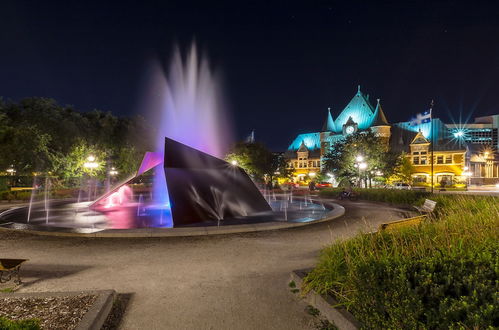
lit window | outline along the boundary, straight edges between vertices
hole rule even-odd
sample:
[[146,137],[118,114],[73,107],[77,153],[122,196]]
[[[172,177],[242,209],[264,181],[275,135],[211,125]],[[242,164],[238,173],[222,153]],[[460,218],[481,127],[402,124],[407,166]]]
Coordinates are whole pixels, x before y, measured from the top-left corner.
[[419,158],[420,157],[416,156],[414,157],[413,158],[413,163],[415,164],[419,164]]
[[427,164],[427,157],[426,156],[422,156],[421,159],[421,163],[422,165]]
[[445,163],[447,164],[451,164],[452,162],[452,155],[446,155],[445,159]]
[[437,164],[443,164],[444,162],[444,157],[442,156],[437,156]]

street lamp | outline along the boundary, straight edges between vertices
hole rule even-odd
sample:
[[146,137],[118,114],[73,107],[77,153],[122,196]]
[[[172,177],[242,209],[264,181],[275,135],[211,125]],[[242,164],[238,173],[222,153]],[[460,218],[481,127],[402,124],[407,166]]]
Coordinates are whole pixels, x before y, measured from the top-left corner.
[[14,165],[10,165],[10,167],[5,171],[8,173],[12,176],[16,173],[16,171],[13,166]]
[[99,166],[97,162],[95,162],[96,158],[92,155],[91,155],[87,157],[87,162],[84,163],[84,167],[88,169],[94,169],[98,167]]
[[[87,162],[85,162],[83,166],[90,171],[97,168],[99,165],[96,161],[95,163],[96,158],[92,155],[89,155],[87,158]],[[91,199],[91,192],[92,188],[91,187],[92,181],[91,174],[89,180],[89,184],[88,201],[92,200]],[[96,186],[95,184],[95,188],[96,190]],[[93,193],[96,194],[96,193],[97,192]]]
[[231,163],[233,166],[237,166],[238,164],[237,160],[232,160]]
[[358,171],[358,183],[359,189],[361,186],[361,182],[360,171],[361,169],[364,170],[367,168],[367,164],[364,161],[364,157],[361,155],[357,155],[355,159],[356,163],[354,166],[357,167]]
[[118,171],[114,168],[116,167],[112,167],[110,171],[109,172],[110,175],[113,176],[117,175],[118,173]]

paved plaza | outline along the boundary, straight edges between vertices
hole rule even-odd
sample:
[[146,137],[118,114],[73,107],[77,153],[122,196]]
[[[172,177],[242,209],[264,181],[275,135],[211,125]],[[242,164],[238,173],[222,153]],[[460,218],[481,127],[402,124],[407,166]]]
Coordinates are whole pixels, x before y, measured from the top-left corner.
[[335,240],[355,235],[358,231],[376,228],[381,223],[401,218],[404,211],[390,206],[359,201],[355,202],[341,202],[347,210],[344,216],[329,222],[296,229],[255,233],[216,236],[212,237],[128,239],[88,239],[33,236],[15,233],[0,232],[0,253],[2,257],[31,259],[22,270],[23,279],[25,283],[20,292],[92,290],[99,289],[114,289],[120,294],[132,294],[120,327],[124,329],[313,329],[314,319],[305,310],[306,304],[295,297],[286,285],[292,270],[314,266],[316,262],[320,249]]

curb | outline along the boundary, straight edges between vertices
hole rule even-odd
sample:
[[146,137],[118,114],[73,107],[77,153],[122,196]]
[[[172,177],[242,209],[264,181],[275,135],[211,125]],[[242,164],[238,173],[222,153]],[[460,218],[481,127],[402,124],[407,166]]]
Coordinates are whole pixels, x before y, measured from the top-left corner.
[[90,233],[64,232],[57,232],[34,230],[9,228],[0,226],[0,231],[20,232],[44,236],[69,237],[74,237],[117,238],[140,238],[149,237],[153,238],[164,237],[177,237],[206,236],[228,234],[244,233],[286,229],[301,227],[329,221],[337,218],[345,214],[345,208],[339,204],[327,202],[334,207],[332,211],[328,213],[326,217],[321,219],[307,222],[269,222],[248,224],[221,226],[190,227],[170,228],[159,228],[121,229],[113,229]]
[[[325,317],[328,321],[332,323],[341,330],[355,330],[360,329],[361,324],[355,319],[353,315],[344,308],[338,307],[333,307],[339,303],[330,295],[324,296],[320,295],[313,290],[312,290],[303,295],[303,299],[315,308],[320,311],[321,315]],[[303,285],[303,278],[313,269],[296,270],[291,272],[291,281],[294,281],[298,290],[302,291],[301,289]]]
[[63,296],[63,297],[81,295],[79,294],[96,295],[97,297],[94,303],[84,315],[77,326],[75,330],[100,330],[110,311],[111,311],[116,293],[114,290],[93,290],[91,291],[82,291],[60,292],[34,292],[12,293],[0,293],[0,299],[2,296],[11,298],[22,297],[37,297],[41,298]]

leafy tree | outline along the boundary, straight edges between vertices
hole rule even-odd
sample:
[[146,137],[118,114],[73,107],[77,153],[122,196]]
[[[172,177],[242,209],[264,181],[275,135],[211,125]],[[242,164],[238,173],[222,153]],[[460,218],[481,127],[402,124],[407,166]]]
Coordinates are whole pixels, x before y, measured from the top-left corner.
[[397,165],[389,179],[390,182],[398,181],[409,184],[412,183],[412,175],[415,171],[415,168],[409,158],[405,153],[399,155],[397,161]]
[[135,171],[142,158],[143,153],[152,149],[151,129],[142,117],[122,118],[114,116],[110,113],[97,110],[86,112],[78,112],[71,106],[61,106],[53,98],[25,98],[18,102],[6,102],[0,99],[0,164],[0,172],[13,164],[18,175],[29,175],[33,172],[41,172],[47,175],[56,175],[65,180],[82,176],[86,170],[82,165],[90,153],[94,154],[103,163],[99,170],[92,170],[94,175],[103,176],[110,165],[116,167],[120,174],[125,176]]
[[[344,140],[334,144],[329,152],[324,156],[323,167],[326,172],[331,172],[339,180],[347,180],[351,182],[355,181],[358,177],[359,173],[366,183],[369,182],[381,172],[383,177],[390,176],[397,164],[397,155],[389,151],[385,142],[371,131],[360,132],[347,136]],[[363,156],[363,161],[366,165],[365,169],[359,170],[357,167],[356,156]]]
[[276,177],[289,177],[291,174],[290,169],[288,169],[286,160],[281,153],[273,153],[269,150],[263,144],[258,142],[254,143],[242,142],[237,143],[229,154],[225,158],[228,162],[236,161],[238,165],[246,171],[254,180],[262,182],[273,183]]

